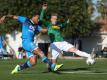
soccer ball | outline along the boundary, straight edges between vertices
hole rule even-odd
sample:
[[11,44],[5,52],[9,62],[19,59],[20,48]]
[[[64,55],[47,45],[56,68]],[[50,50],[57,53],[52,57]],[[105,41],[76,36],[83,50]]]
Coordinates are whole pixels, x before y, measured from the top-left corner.
[[90,58],[86,60],[86,63],[89,65],[94,65],[95,64],[95,60]]

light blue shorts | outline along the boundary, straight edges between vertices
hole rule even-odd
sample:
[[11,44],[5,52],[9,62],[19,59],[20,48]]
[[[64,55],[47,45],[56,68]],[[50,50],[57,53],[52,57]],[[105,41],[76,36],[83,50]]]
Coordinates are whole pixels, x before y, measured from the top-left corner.
[[36,55],[31,52],[39,47],[37,46],[36,45],[33,41],[29,41],[25,40],[22,42],[22,45],[26,52],[26,56],[29,58],[33,56],[34,56]]

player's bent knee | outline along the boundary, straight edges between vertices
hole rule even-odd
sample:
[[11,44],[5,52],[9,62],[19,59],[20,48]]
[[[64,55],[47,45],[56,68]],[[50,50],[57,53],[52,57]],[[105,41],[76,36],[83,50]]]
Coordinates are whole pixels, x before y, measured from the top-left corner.
[[33,53],[36,54],[40,53],[41,51],[39,48],[35,50],[34,49]]

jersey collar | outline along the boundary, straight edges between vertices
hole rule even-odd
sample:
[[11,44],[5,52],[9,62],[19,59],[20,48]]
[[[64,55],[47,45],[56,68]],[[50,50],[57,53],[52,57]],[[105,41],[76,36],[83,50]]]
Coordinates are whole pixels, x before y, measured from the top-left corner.
[[30,22],[34,25],[36,24],[30,19]]

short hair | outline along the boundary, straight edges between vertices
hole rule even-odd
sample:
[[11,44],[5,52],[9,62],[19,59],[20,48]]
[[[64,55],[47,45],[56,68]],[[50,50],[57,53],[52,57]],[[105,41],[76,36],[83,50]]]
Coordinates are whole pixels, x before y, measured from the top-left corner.
[[51,16],[58,16],[58,14],[56,13],[52,13]]
[[40,14],[37,12],[33,12],[35,13],[32,13],[30,18],[34,17]]

